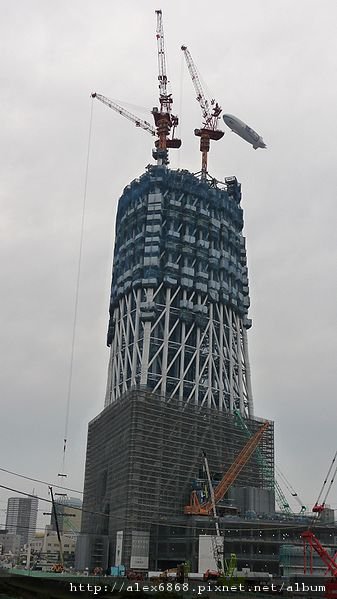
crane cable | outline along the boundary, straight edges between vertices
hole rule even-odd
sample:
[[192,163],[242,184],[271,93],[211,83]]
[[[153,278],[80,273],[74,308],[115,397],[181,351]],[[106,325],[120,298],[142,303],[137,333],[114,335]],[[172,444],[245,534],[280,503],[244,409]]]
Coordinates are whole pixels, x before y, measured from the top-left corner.
[[82,263],[83,243],[84,236],[85,214],[87,194],[87,190],[89,163],[92,132],[93,108],[93,98],[91,98],[88,141],[86,160],[83,199],[81,221],[81,225],[79,249],[76,284],[74,308],[74,315],[72,333],[69,371],[67,391],[65,424],[63,446],[62,468],[58,476],[68,476],[64,473],[65,467],[65,463],[69,425],[70,407],[72,392],[73,374],[74,354],[77,324],[81,267]]
[[[317,499],[315,505],[318,505],[323,492],[333,467],[336,460],[337,454],[337,450],[330,465],[329,469],[322,486]],[[326,500],[332,486],[337,470],[337,465],[334,471],[333,475],[328,488],[325,495],[322,505],[325,505]]]
[[[325,505],[326,501],[331,489],[332,485],[333,485],[337,470],[337,464],[333,472],[333,474],[328,487],[325,495],[323,501],[323,505]],[[329,475],[336,460],[337,454],[337,452],[336,452],[330,467],[327,477],[327,479]]]
[[301,508],[305,506],[304,505],[295,489],[287,479],[278,466],[275,466],[278,475],[282,480],[292,497],[294,497],[297,502],[301,507]]

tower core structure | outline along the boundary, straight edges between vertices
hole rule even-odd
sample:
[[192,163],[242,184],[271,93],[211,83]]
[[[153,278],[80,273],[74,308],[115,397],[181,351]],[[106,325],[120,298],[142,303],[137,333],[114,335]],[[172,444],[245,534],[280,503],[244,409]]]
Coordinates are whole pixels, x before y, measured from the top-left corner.
[[213,187],[184,170],[176,171],[158,165],[148,167],[145,173],[125,188],[118,205],[110,306],[110,317],[107,342],[111,346],[105,406],[111,405],[129,390],[146,389],[166,398],[178,399],[182,406],[189,404],[204,406],[231,413],[235,410],[248,417],[254,416],[247,342],[247,330],[252,324],[248,317],[249,299],[247,262],[243,226],[243,212],[240,206],[241,188],[235,177],[227,177],[223,188]]

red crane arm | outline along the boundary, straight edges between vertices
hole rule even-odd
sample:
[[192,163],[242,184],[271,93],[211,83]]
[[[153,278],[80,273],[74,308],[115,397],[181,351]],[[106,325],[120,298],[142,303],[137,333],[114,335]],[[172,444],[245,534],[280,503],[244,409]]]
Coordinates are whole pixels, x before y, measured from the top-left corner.
[[156,131],[152,125],[146,121],[139,118],[117,104],[117,103],[100,94],[94,93],[92,95],[93,98],[97,98],[98,100],[126,118],[132,122],[137,126],[147,131],[152,135],[155,136],[157,135]]
[[308,543],[316,552],[319,555],[333,577],[337,579],[337,564],[327,551],[321,544],[313,532],[309,531],[304,531],[301,535],[304,541],[304,543]]

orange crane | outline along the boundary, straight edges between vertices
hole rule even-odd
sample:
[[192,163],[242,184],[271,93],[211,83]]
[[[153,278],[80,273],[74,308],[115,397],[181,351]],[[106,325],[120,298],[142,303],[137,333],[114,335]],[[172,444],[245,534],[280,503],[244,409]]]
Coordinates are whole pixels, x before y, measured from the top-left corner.
[[269,426],[269,422],[267,420],[247,442],[214,490],[214,499],[211,493],[211,499],[202,503],[199,500],[195,490],[192,491],[189,504],[185,506],[184,511],[185,514],[194,515],[202,515],[209,516],[214,509],[213,506],[219,502],[224,496],[230,487],[234,482],[250,458],[260,442],[264,433]]
[[168,82],[166,70],[166,62],[164,40],[164,35],[161,10],[156,10],[157,20],[156,38],[157,38],[159,97],[159,103],[160,107],[154,107],[151,112],[155,123],[155,128],[147,121],[141,119],[132,113],[122,107],[114,101],[98,93],[92,93],[91,96],[95,98],[132,122],[138,127],[142,128],[153,136],[156,136],[155,147],[153,151],[153,156],[159,164],[168,164],[168,158],[167,150],[173,148],[178,149],[181,145],[181,140],[174,137],[175,131],[179,122],[178,117],[172,114],[172,105],[173,101],[172,94],[168,94],[167,87]]
[[182,45],[181,49],[184,53],[188,69],[197,95],[196,98],[202,110],[203,121],[202,128],[194,130],[194,134],[198,137],[200,137],[200,149],[202,156],[201,178],[206,180],[207,174],[208,153],[210,148],[210,140],[216,141],[221,139],[225,132],[218,130],[218,123],[222,109],[214,99],[211,100],[210,105],[204,94],[196,68],[191,55],[186,45]]

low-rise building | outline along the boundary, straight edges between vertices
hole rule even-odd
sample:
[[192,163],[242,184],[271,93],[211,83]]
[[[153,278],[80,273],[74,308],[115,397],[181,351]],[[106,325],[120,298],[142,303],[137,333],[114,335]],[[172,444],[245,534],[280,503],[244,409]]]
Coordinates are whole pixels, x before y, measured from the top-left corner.
[[4,555],[9,554],[14,555],[18,555],[20,551],[21,539],[20,535],[12,533],[10,533],[6,530],[0,532],[0,555]]

